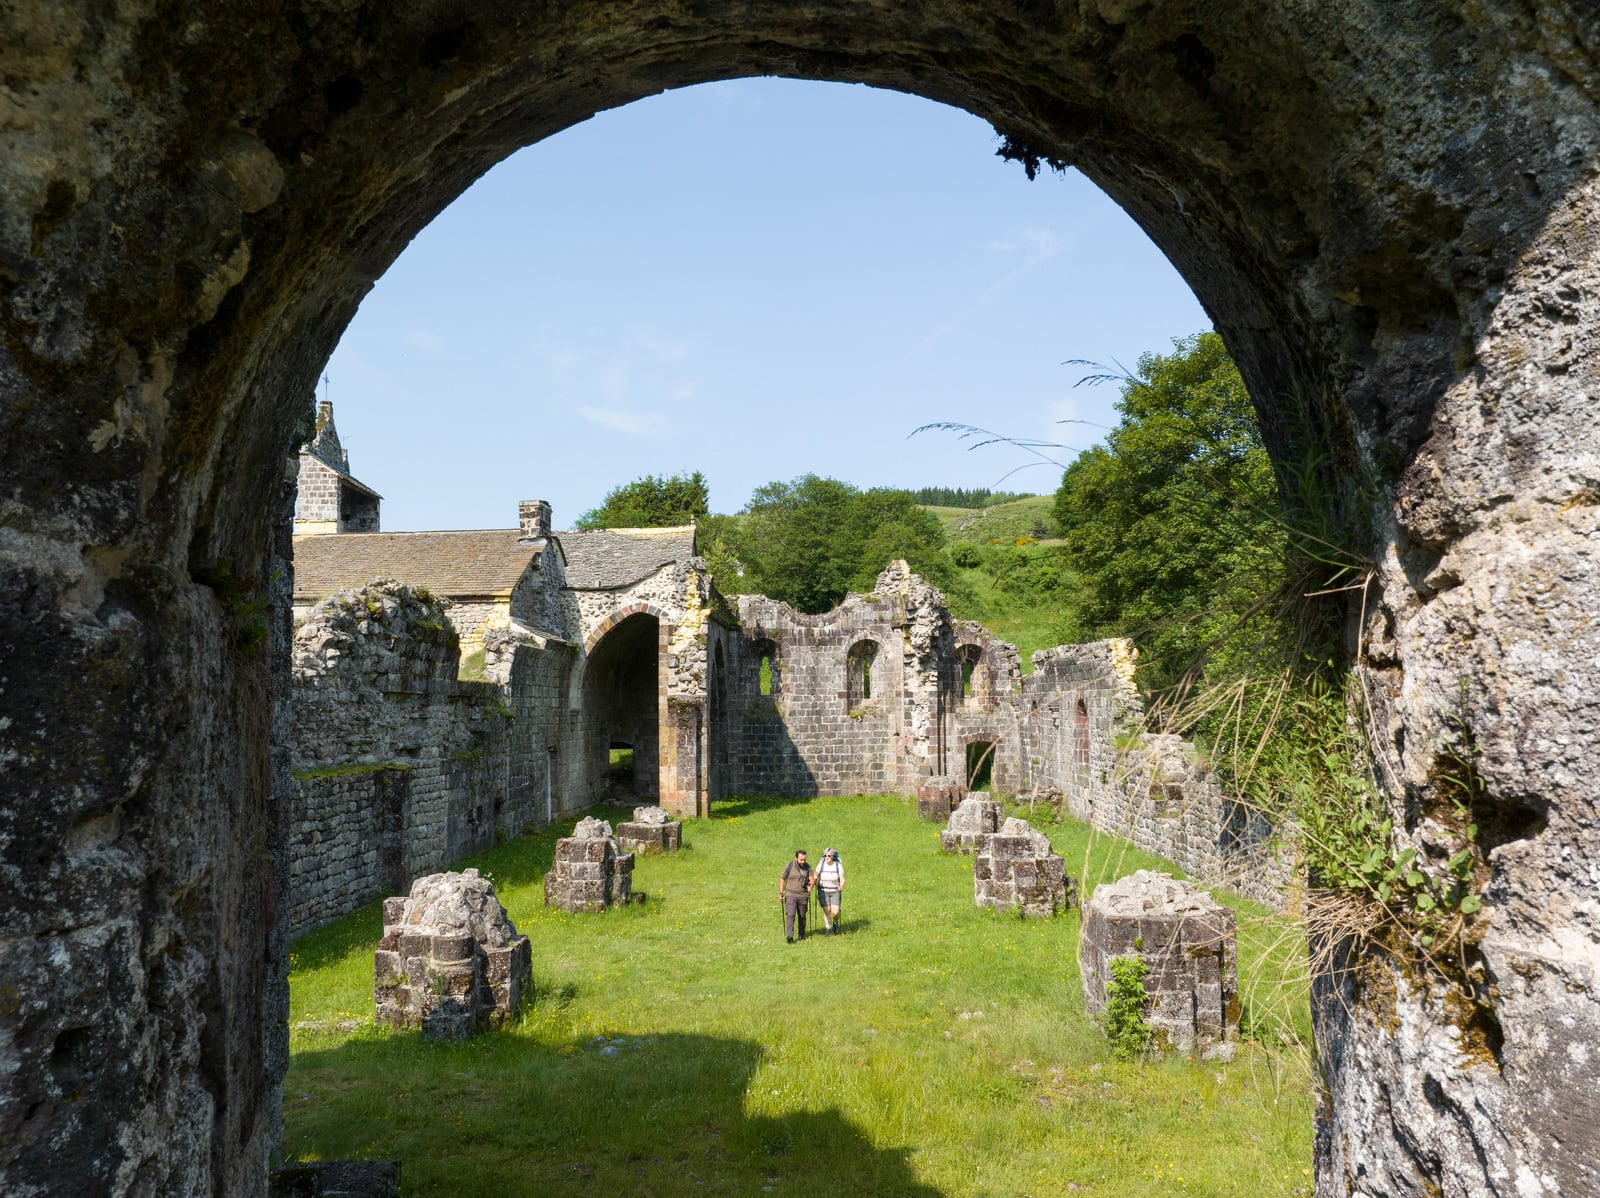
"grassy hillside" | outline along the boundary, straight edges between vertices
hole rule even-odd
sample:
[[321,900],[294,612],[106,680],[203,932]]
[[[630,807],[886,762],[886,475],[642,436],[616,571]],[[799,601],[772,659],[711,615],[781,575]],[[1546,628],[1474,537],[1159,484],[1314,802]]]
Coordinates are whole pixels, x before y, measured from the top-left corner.
[[948,591],[952,609],[959,618],[979,620],[989,631],[1018,646],[1024,672],[1031,672],[1031,652],[1078,638],[1074,601],[1076,575],[1053,539],[1050,515],[1053,496],[1031,496],[977,509],[928,507],[942,522],[957,569],[956,582]]
[[1054,496],[1031,496],[978,509],[967,509],[944,507],[927,507],[942,520],[951,543],[965,542],[980,545],[996,540],[1012,541],[1023,536],[1047,542],[1055,535],[1049,512],[1054,501]]
[[[1282,1196],[1309,1194],[1312,1098],[1302,943],[1290,922],[1238,901],[1245,1038],[1230,1065],[1182,1058],[1120,1062],[1083,1009],[1077,962],[1079,914],[1028,922],[973,906],[971,859],[943,855],[907,799],[734,800],[686,826],[682,853],[640,859],[633,878],[649,901],[629,909],[578,917],[543,908],[539,881],[552,860],[553,834],[513,840],[476,859],[532,944],[536,998],[517,1025],[461,1045],[439,1045],[371,1025],[372,954],[381,921],[375,905],[298,940],[291,949],[291,1069],[285,1086],[286,1152],[291,1158],[400,1157],[408,1195],[813,1195],[1017,1198],[1080,1191],[1103,1198],[1155,1194]],[[817,852],[834,844],[847,865],[843,935],[784,944],[776,895],[779,870],[797,846]],[[1068,824],[1045,829],[1085,887],[1158,862],[1117,841]]]

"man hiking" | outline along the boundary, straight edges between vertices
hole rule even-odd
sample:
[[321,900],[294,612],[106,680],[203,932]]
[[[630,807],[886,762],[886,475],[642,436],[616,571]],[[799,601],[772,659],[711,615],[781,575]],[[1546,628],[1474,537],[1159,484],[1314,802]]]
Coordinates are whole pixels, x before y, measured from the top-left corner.
[[791,944],[795,942],[798,927],[798,938],[804,940],[806,933],[806,920],[811,888],[814,880],[805,849],[795,851],[793,860],[786,864],[781,874],[779,895],[783,905],[786,942]]

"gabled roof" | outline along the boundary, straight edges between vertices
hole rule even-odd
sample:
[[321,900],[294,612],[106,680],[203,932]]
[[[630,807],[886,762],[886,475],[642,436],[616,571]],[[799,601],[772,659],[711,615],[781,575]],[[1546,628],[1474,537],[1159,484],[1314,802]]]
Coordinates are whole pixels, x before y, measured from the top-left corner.
[[331,464],[324,458],[312,453],[306,449],[301,449],[301,455],[337,476],[341,481],[364,493],[379,499],[383,498],[380,494],[355,478],[347,472]]
[[545,543],[521,542],[517,528],[500,530],[346,533],[294,538],[294,593],[296,600],[321,599],[343,588],[360,586],[377,577],[391,577],[447,597],[507,597]]
[[647,577],[662,567],[686,561],[695,554],[695,529],[693,525],[660,528],[566,531],[557,533],[567,560],[566,586],[579,590],[596,590],[626,587]]

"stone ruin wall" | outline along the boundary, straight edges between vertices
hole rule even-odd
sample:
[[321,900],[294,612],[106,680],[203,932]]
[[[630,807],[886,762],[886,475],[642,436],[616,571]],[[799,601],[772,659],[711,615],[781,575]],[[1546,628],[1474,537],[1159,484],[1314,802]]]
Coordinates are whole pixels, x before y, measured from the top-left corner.
[[1060,646],[1033,654],[1034,672],[1024,679],[1021,701],[1030,785],[1034,793],[1058,793],[1072,816],[1168,861],[1207,885],[1223,886],[1272,908],[1283,907],[1293,864],[1271,841],[1275,829],[1214,785],[1194,746],[1174,735],[1143,733],[1143,705],[1134,682],[1135,649],[1128,640],[1115,639],[1087,644]]
[[[944,718],[946,743],[940,771],[967,778],[967,747],[974,743],[993,743],[995,747],[990,757],[991,778],[987,788],[1012,795],[1030,788],[1031,776],[1022,738],[1024,732],[1018,698],[1024,683],[1017,649],[972,621],[956,621],[953,626],[953,646],[941,659],[940,702]],[[963,658],[970,653],[977,657],[968,688],[963,695]]]
[[295,636],[292,690],[288,928],[292,936],[493,844],[497,833],[516,834],[544,821],[546,744],[554,733],[572,653],[559,646],[500,643],[495,663],[502,684],[457,681],[459,651],[438,600],[420,600],[410,587],[376,583],[358,592],[342,592],[317,608]]
[[[810,615],[763,596],[737,596],[743,648],[729,660],[731,702],[726,721],[713,734],[726,744],[728,792],[797,796],[888,793],[903,789],[908,748],[902,737],[902,701],[906,685],[905,653],[895,605],[877,596],[850,596],[832,612]],[[875,642],[871,697],[851,702],[847,677],[852,649],[867,641]],[[776,645],[771,696],[759,695],[760,647]]]

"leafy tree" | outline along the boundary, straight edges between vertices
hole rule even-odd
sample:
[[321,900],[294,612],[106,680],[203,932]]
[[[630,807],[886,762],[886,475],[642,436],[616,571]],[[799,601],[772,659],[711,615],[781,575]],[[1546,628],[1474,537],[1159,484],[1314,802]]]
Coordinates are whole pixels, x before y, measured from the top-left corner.
[[1105,443],[1079,456],[1066,471],[1052,508],[1069,556],[1080,575],[1079,619],[1091,635],[1133,635],[1143,650],[1152,686],[1170,683],[1205,666],[1207,655],[1282,577],[1285,536],[1272,467],[1260,438],[1248,393],[1218,334],[1208,332],[1175,341],[1171,355],[1141,355],[1135,373],[1125,379],[1118,407],[1122,418]]
[[[948,583],[951,572],[942,527],[936,517],[918,506],[912,493],[886,488],[863,491],[841,481],[808,474],[787,482],[772,482],[757,489],[741,516],[714,525],[719,550],[738,562],[738,590],[766,594],[807,612],[821,612],[836,606],[849,590],[867,591],[890,560],[903,557],[914,570],[939,584]],[[723,590],[736,589],[723,581]]]
[[709,513],[709,489],[703,474],[697,471],[687,475],[681,474],[666,477],[648,475],[613,489],[605,497],[600,506],[582,514],[575,524],[578,529],[636,528],[677,526],[699,521]]
[[1032,494],[1003,491],[995,491],[985,488],[922,487],[913,493],[918,504],[964,508],[977,508],[1024,498],[1031,498]]

